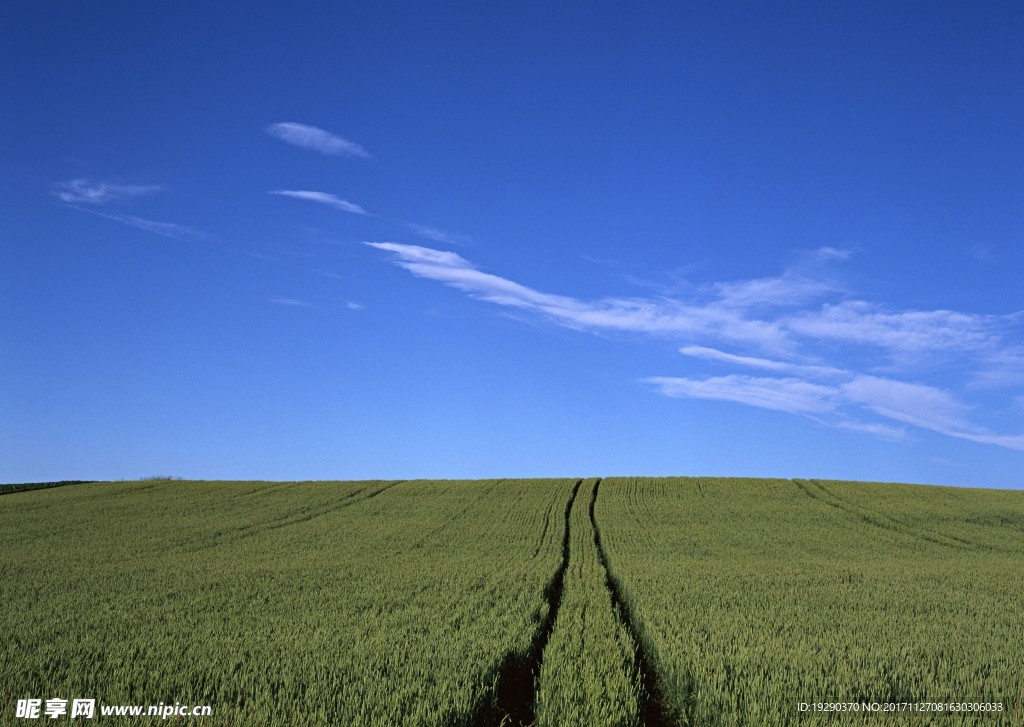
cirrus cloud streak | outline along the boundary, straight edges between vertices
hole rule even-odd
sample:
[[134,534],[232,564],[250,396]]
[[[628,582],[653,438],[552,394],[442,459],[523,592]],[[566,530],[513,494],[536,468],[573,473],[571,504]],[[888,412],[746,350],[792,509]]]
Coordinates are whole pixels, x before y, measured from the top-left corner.
[[165,190],[161,185],[132,185],[120,184],[82,178],[71,180],[54,184],[51,190],[52,194],[62,201],[69,204],[84,204],[97,206],[128,201],[136,197],[155,193]]
[[[759,376],[737,373],[715,376],[654,376],[641,379],[665,396],[726,401],[808,417],[831,426],[862,431],[891,439],[904,438],[904,424],[961,439],[1024,451],[1024,435],[996,433],[973,421],[978,409],[962,402],[949,386],[964,388],[1013,383],[1003,374],[1007,361],[1020,357],[1020,337],[1024,314],[993,315],[948,311],[892,310],[857,299],[830,301],[826,297],[846,295],[839,285],[790,271],[776,277],[702,285],[689,297],[610,297],[593,300],[543,292],[503,277],[485,272],[457,253],[395,242],[366,242],[371,247],[391,254],[394,263],[417,277],[437,281],[484,301],[533,313],[560,326],[587,331],[641,334],[682,341],[681,354],[717,367],[761,370],[779,375]],[[950,384],[948,371],[936,373],[940,365],[968,372]],[[820,259],[844,260],[842,252],[826,247]],[[930,374],[946,380],[941,383],[922,383],[919,378]],[[734,354],[717,347],[726,344],[744,350]],[[910,379],[893,377],[893,372],[906,374]]]
[[269,125],[265,130],[270,135],[280,140],[293,145],[327,155],[363,158],[368,159],[372,156],[360,145],[317,127],[295,122],[282,122]]
[[352,214],[367,215],[368,213],[363,207],[355,203],[340,198],[335,195],[323,192],[306,190],[274,190],[269,192],[270,194],[304,200],[326,205]]

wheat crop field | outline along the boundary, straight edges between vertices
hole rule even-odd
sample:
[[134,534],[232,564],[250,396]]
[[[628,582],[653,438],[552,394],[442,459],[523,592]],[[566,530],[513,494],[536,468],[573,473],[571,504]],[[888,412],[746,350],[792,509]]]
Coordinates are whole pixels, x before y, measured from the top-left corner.
[[69,715],[31,720],[18,712],[27,700],[92,698],[99,704],[208,704],[208,714],[192,717],[94,715],[96,723],[222,725],[736,725],[983,725],[1021,727],[1024,715],[1024,491],[793,479],[604,478],[299,482],[144,481],[77,483],[41,488],[0,488],[0,724],[92,723]]

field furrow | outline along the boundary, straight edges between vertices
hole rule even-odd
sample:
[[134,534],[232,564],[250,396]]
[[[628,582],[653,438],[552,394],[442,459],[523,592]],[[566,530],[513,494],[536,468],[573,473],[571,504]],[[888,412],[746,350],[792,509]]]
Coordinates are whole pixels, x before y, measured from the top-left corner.
[[805,495],[844,512],[852,517],[870,525],[909,537],[916,538],[939,545],[956,548],[980,547],[966,540],[920,529],[898,519],[872,509],[848,501],[828,489],[818,480],[791,480]]
[[634,657],[633,672],[639,675],[641,688],[638,707],[640,723],[646,727],[668,727],[674,723],[663,677],[658,671],[658,660],[651,652],[651,647],[643,638],[641,621],[633,611],[625,595],[619,578],[612,570],[602,543],[601,533],[596,514],[596,506],[601,480],[594,487],[589,506],[589,514],[596,551],[604,574],[605,585],[610,595],[613,610],[631,639]]
[[[695,478],[609,478],[540,480],[305,482],[119,482],[27,489],[0,497],[0,724],[22,724],[15,715],[17,699],[94,698],[101,704],[210,704],[209,725],[407,725],[484,727],[669,725],[814,727],[838,724],[1020,727],[1024,722],[1024,608],[1024,493],[814,480]],[[818,702],[894,705],[933,703],[1000,705],[992,711],[826,713],[800,707]],[[142,717],[130,724],[164,724],[160,717]]]
[[[1018,594],[1024,591],[1024,542],[1003,537],[1002,550],[951,545],[945,537],[919,538],[958,521],[957,502],[949,502],[904,527],[896,519],[872,521],[798,489],[790,481],[689,478],[666,480],[610,478],[602,482],[597,516],[610,567],[620,578],[623,601],[628,603],[663,681],[676,719],[683,724],[744,725],[919,724],[1019,726],[1023,718],[1024,679],[1019,668],[1024,625]],[[983,715],[957,711],[938,714],[875,713],[837,716],[798,709],[800,702],[1001,703],[1003,711]],[[1022,501],[1020,493],[962,493],[979,521],[1015,518]],[[892,513],[910,512],[922,489],[887,485],[884,491]],[[982,527],[973,524],[973,540],[996,539]]]
[[[104,703],[183,703],[212,705],[215,716],[205,724],[321,724],[472,725],[493,697],[501,669],[510,654],[527,654],[549,607],[545,592],[562,559],[560,539],[548,538],[534,557],[552,493],[569,503],[576,480],[509,481],[379,483],[303,483],[268,491],[266,483],[104,483],[13,494],[0,499],[0,598],[5,606],[0,615],[0,684],[5,685],[0,722],[14,721],[15,698],[94,697]],[[220,542],[217,547],[182,552],[239,526],[256,530],[251,537]],[[235,495],[258,490],[258,496],[238,499]],[[450,526],[452,513],[461,513],[456,526]]]
[[615,607],[598,551],[598,539],[591,514],[598,481],[587,480],[581,489],[580,496],[587,505],[574,507],[570,518],[568,558],[562,603],[540,665],[536,712],[536,725],[592,725],[596,727],[635,724],[639,723],[642,691],[641,680],[636,668],[633,641]]
[[502,727],[524,727],[535,724],[538,692],[538,676],[545,651],[560,610],[564,589],[564,579],[570,556],[570,541],[571,515],[582,481],[578,479],[564,508],[564,520],[562,524],[561,556],[557,567],[544,588],[544,609],[526,651],[509,653],[498,669],[490,699],[481,706],[474,719],[474,725]]
[[820,480],[810,480],[822,493],[849,507],[889,521],[900,527],[919,532],[929,537],[972,547],[1007,552],[1021,552],[1024,548],[1024,503],[1018,492],[929,486],[907,486]]

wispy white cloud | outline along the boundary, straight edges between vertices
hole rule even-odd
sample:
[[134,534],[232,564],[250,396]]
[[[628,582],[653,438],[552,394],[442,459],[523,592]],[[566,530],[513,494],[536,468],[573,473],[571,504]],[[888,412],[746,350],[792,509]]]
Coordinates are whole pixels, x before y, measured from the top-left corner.
[[715,283],[707,286],[714,294],[717,299],[717,304],[727,309],[749,309],[775,307],[789,307],[820,298],[824,295],[835,291],[834,287],[826,282],[791,274],[781,276],[741,281]]
[[[783,352],[792,356],[800,347],[822,341],[876,348],[893,360],[926,354],[975,355],[993,363],[1005,360],[1010,349],[1007,336],[1024,328],[1024,314],[994,315],[972,314],[945,310],[927,311],[888,311],[876,305],[856,300],[812,305],[813,301],[836,289],[833,285],[783,277],[707,285],[686,299],[665,297],[649,298],[606,298],[590,301],[542,292],[481,270],[457,253],[395,242],[365,243],[393,254],[395,263],[420,277],[436,280],[491,302],[534,310],[572,327],[718,339],[740,343],[765,352]],[[747,365],[764,362],[734,360]],[[776,305],[784,309],[772,312]]]
[[352,311],[361,311],[365,309],[365,305],[350,301],[346,302],[346,308]]
[[[727,401],[805,416],[826,424],[896,440],[905,436],[904,424],[967,440],[1024,450],[1024,435],[996,433],[974,422],[977,411],[963,402],[948,387],[876,375],[879,370],[909,373],[952,362],[957,370],[973,370],[960,387],[1020,385],[1019,371],[1024,369],[1024,347],[1017,342],[1024,327],[1024,313],[990,315],[941,310],[893,310],[855,299],[830,302],[825,298],[847,294],[840,285],[789,271],[777,277],[694,286],[686,297],[606,298],[592,300],[547,293],[483,271],[457,253],[391,242],[368,242],[371,247],[390,253],[394,263],[416,276],[440,282],[479,299],[533,313],[564,327],[597,332],[623,332],[673,338],[687,343],[679,351],[687,357],[722,365],[785,374],[777,377],[734,374],[704,378],[663,376],[644,379],[666,396]],[[825,248],[814,253],[821,259],[844,259],[846,252]],[[723,343],[745,350],[734,354],[712,344]],[[841,366],[818,362],[839,356]]]
[[347,157],[371,158],[370,154],[360,145],[317,127],[295,122],[283,122],[271,124],[265,129],[267,133],[276,138],[287,143],[324,154]]
[[1006,345],[995,347],[991,350],[984,353],[979,359],[978,366],[971,372],[969,386],[978,389],[994,389],[1018,386],[1024,385],[1024,345]]
[[64,202],[71,204],[103,205],[112,203],[123,202],[137,197],[162,191],[164,187],[157,185],[132,185],[118,184],[83,178],[55,183],[51,189],[51,193]]
[[930,386],[859,374],[841,385],[827,385],[797,378],[758,377],[734,375],[697,379],[677,377],[647,377],[644,382],[652,385],[662,394],[670,397],[720,400],[804,416],[829,426],[865,432],[888,439],[902,439],[906,435],[903,429],[882,423],[865,421],[857,416],[856,408],[864,409],[888,419],[956,438],[1024,451],[1024,435],[994,433],[971,422],[968,417],[970,409],[946,391]]
[[318,191],[298,190],[275,190],[268,192],[271,194],[310,201],[326,205],[350,213],[364,215],[369,214],[364,208],[357,204],[340,198],[332,194]]
[[852,255],[852,251],[848,249],[825,246],[814,251],[815,256],[820,260],[825,261],[833,260],[842,261],[848,260]]
[[129,185],[79,178],[70,181],[57,183],[51,188],[51,193],[63,202],[67,207],[111,220],[152,233],[167,237],[181,239],[206,237],[205,233],[183,225],[97,209],[111,204],[126,203],[138,197],[164,191],[161,185]]
[[799,312],[786,317],[785,324],[787,329],[800,336],[868,346],[883,350],[896,357],[917,356],[927,353],[977,351],[994,347],[1012,322],[1012,316],[970,314],[946,310],[920,311],[889,311],[865,301],[853,300],[832,304],[826,304],[815,310]]
[[843,396],[849,400],[890,419],[945,433],[973,428],[967,422],[968,408],[956,400],[951,394],[936,387],[861,374],[840,387]]
[[993,433],[969,421],[971,408],[959,401],[948,392],[932,386],[880,378],[872,376],[859,376],[840,387],[844,396],[883,416],[952,437],[1024,451],[1024,434],[1017,435]]
[[309,303],[301,300],[290,298],[283,297],[279,298],[272,298],[268,299],[269,302],[280,305],[291,307],[314,307]]
[[798,414],[821,414],[834,412],[838,404],[837,389],[795,378],[766,378],[741,375],[730,375],[699,380],[676,377],[647,377],[644,381],[655,386],[663,395],[680,398],[712,399],[736,402],[762,408]]
[[845,375],[846,371],[836,367],[797,363],[764,358],[732,354],[709,347],[692,345],[680,348],[680,353],[690,357],[732,365],[796,374],[813,377],[831,377]]
[[[440,269],[446,268],[459,269],[472,269],[472,265],[464,258],[457,253],[412,245],[390,242],[365,242],[366,245],[382,250],[395,253],[397,264],[408,269],[408,265],[415,264],[423,264],[435,266]],[[441,276],[444,271],[438,270],[434,273]],[[429,277],[427,274],[422,277]]]
[[132,216],[110,216],[111,218],[137,228],[157,234],[174,238],[205,237],[204,233],[180,224],[158,221]]
[[985,433],[941,432],[948,435],[982,444],[989,444],[1019,451],[1024,451],[1024,434],[1018,435],[1009,435]]
[[418,235],[422,237],[447,244],[460,245],[466,244],[470,241],[467,236],[454,234],[438,228],[412,223],[406,223],[406,228]]
[[67,206],[74,209],[118,222],[132,227],[163,236],[179,239],[189,239],[206,238],[206,233],[183,225],[172,223],[152,220],[135,216],[110,213],[68,204]]
[[867,422],[841,418],[826,420],[818,418],[814,420],[832,427],[870,434],[876,437],[893,441],[904,441],[909,438],[905,428],[876,422]]
[[393,253],[395,263],[417,276],[438,281],[482,299],[499,304],[534,311],[571,328],[667,335],[715,335],[730,340],[740,340],[760,345],[768,349],[784,347],[785,334],[774,323],[745,318],[736,310],[720,305],[691,304],[668,299],[614,298],[586,301],[571,297],[544,293],[502,277],[480,271],[467,260],[456,253],[392,242],[367,242],[370,246]]

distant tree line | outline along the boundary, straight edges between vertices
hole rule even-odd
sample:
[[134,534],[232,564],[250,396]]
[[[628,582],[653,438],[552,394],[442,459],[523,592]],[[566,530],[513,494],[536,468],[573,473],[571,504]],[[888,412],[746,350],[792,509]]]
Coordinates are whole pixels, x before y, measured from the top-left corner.
[[0,484],[0,495],[11,494],[18,492],[41,489],[46,489],[60,486],[91,483],[96,481],[64,480],[64,481],[29,483],[5,484]]

